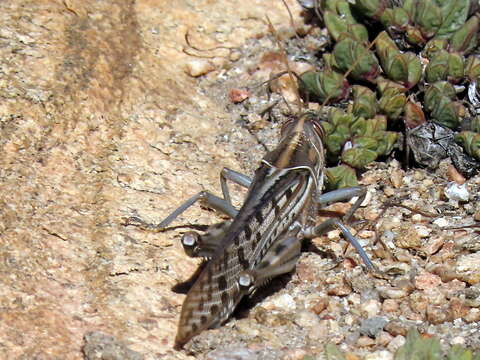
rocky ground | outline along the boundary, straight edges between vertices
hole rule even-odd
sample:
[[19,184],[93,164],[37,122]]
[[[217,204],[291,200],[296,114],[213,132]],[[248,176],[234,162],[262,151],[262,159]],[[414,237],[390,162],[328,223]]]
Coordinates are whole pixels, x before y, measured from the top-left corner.
[[[205,188],[219,194],[218,173],[224,165],[251,175],[266,149],[274,147],[280,122],[287,110],[278,94],[269,95],[263,87],[252,88],[283,67],[265,19],[266,13],[284,39],[293,35],[289,17],[281,1],[215,1],[141,1],[7,1],[0,2],[0,115],[2,156],[0,160],[0,273],[0,358],[9,359],[298,359],[322,357],[325,343],[335,343],[352,358],[388,359],[404,341],[407,329],[413,325],[426,334],[438,336],[444,345],[459,344],[480,350],[479,227],[450,228],[480,221],[480,175],[466,181],[467,199],[459,201],[447,189],[455,176],[446,160],[434,174],[421,169],[404,170],[396,159],[374,165],[361,177],[370,192],[363,207],[357,212],[353,229],[383,275],[364,272],[358,257],[335,230],[307,245],[294,274],[280,278],[240,307],[234,318],[221,328],[202,333],[181,352],[171,349],[184,295],[171,289],[192,275],[200,262],[186,257],[178,240],[185,228],[154,234],[124,224],[127,217],[134,216],[158,223],[184,199]],[[218,214],[196,206],[180,217],[175,225],[209,224],[219,220]],[[298,4],[287,0],[299,31],[305,32]],[[238,91],[250,87],[250,99],[234,105]],[[351,205],[334,203],[328,210],[342,213]],[[320,40],[304,40],[305,49],[322,47]],[[244,193],[234,186],[234,202],[241,203]],[[276,85],[284,89],[287,99],[289,85],[282,80]],[[307,67],[302,61],[293,66]]]

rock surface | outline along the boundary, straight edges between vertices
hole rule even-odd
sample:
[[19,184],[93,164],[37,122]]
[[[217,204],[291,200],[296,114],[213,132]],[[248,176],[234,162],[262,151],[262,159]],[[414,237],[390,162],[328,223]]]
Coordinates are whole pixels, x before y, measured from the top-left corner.
[[[198,54],[211,57],[213,80],[230,66],[236,50],[248,39],[268,35],[265,13],[279,29],[288,24],[288,14],[281,3],[252,0],[236,2],[234,7],[231,1],[160,1],[138,0],[89,1],[81,0],[49,1],[7,0],[0,2],[0,119],[1,123],[0,196],[0,268],[1,274],[0,359],[80,359],[85,333],[101,331],[112,335],[148,359],[167,358],[186,359],[190,356],[171,350],[183,295],[171,292],[171,287],[192,274],[199,262],[185,257],[174,233],[150,234],[122,226],[123,218],[137,213],[148,220],[159,221],[183,199],[204,188],[218,191],[218,175],[223,165],[248,172],[256,165],[240,163],[238,153],[249,149],[251,158],[259,159],[261,147],[247,131],[237,130],[224,105],[229,89],[223,89],[223,98],[209,97],[187,72],[187,66],[195,57],[186,54],[185,35],[188,31],[192,45],[199,48],[229,47]],[[197,207],[181,218],[180,223],[202,221],[210,217]],[[243,140],[235,146],[221,139],[233,131]],[[294,1],[288,1],[297,18],[299,9]]]
[[[220,194],[219,173],[224,165],[251,175],[265,151],[276,143],[282,105],[278,94],[269,95],[253,87],[281,70],[282,61],[264,18],[267,14],[283,38],[293,38],[289,17],[281,1],[202,1],[186,1],[113,0],[108,2],[76,0],[50,1],[7,0],[0,2],[0,115],[2,156],[0,160],[0,269],[1,273],[0,359],[92,359],[96,356],[139,359],[225,359],[229,358],[294,359],[323,357],[325,343],[336,344],[352,358],[368,355],[372,358],[391,359],[395,350],[404,343],[408,328],[414,326],[427,335],[440,337],[443,344],[461,343],[474,349],[480,349],[479,226],[469,226],[480,212],[480,175],[464,182],[470,197],[465,201],[449,200],[445,195],[450,163],[444,162],[434,175],[422,169],[403,170],[397,160],[372,165],[360,181],[369,189],[369,200],[354,215],[369,222],[352,227],[382,275],[363,272],[360,259],[337,231],[307,243],[295,273],[277,278],[243,305],[225,326],[201,333],[180,352],[172,348],[183,297],[178,284],[190,278],[201,261],[186,257],[179,240],[186,226],[212,224],[223,218],[197,205],[183,213],[168,232],[152,233],[124,224],[131,215],[157,224],[184,200],[203,189]],[[320,42],[318,35],[305,37],[302,47],[288,41],[287,52],[309,48],[301,57],[305,60]],[[277,86],[286,98],[290,98],[292,86],[283,77]],[[302,23],[296,1],[288,0],[297,27]],[[233,202],[239,205],[246,191],[232,185]],[[342,202],[327,209],[330,213],[347,211],[350,205]],[[368,319],[382,319],[381,326],[372,327]],[[242,95],[231,98],[234,88]]]

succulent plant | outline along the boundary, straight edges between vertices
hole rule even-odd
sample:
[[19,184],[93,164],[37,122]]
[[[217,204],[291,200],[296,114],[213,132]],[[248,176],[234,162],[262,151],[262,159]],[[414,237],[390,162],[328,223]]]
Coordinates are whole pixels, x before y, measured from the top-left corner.
[[[470,350],[457,345],[452,346],[446,353],[442,351],[439,340],[433,337],[420,335],[416,329],[411,329],[406,336],[406,343],[397,350],[394,356],[394,360],[480,360],[480,353],[478,352],[475,354]],[[325,346],[325,355],[327,359],[346,360],[347,358],[336,346],[329,344]]]
[[301,91],[324,105],[330,105],[330,110],[322,123],[325,129],[327,154],[330,164],[338,165],[328,170],[327,175],[331,188],[348,186],[356,184],[355,169],[361,169],[379,157],[391,153],[399,134],[391,130],[413,129],[430,121],[458,132],[454,140],[463,147],[467,156],[480,160],[480,64],[478,41],[480,26],[480,6],[477,0],[320,0],[318,9],[332,41],[330,52],[324,53],[320,61],[322,70],[304,73],[300,78]]

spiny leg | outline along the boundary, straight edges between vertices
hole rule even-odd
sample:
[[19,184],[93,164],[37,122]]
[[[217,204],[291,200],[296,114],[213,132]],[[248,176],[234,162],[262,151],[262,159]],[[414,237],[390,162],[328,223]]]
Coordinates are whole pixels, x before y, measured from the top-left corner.
[[186,232],[182,237],[181,240],[185,253],[191,257],[198,257],[211,258],[221,242],[232,221],[228,220],[209,226],[203,235],[193,231]]
[[367,267],[375,271],[375,267],[364,250],[361,246],[358,241],[348,229],[340,220],[336,218],[332,218],[327,220],[320,224],[316,226],[312,226],[304,230],[303,235],[307,238],[314,238],[320,236],[325,233],[336,227],[340,229],[347,240],[356,250],[360,256]]
[[367,193],[366,188],[362,187],[350,187],[348,188],[344,188],[328,192],[320,195],[316,200],[320,205],[325,205],[329,203],[347,200],[349,200],[354,197],[358,196],[358,198],[352,206],[343,217],[344,222],[349,222],[354,212],[358,209],[365,198]]
[[220,174],[220,180],[222,191],[223,197],[228,203],[232,204],[227,183],[227,179],[239,185],[247,188],[250,187],[252,181],[249,177],[245,175],[225,167],[224,167]]
[[223,213],[231,218],[235,217],[238,211],[232,204],[226,180],[232,181],[242,186],[248,187],[252,181],[247,176],[233,170],[227,168],[223,168],[220,175],[220,180],[224,198],[223,199],[207,191],[202,191],[188,199],[162,221],[158,224],[154,224],[148,223],[136,217],[131,217],[126,221],[126,225],[133,225],[149,231],[162,231],[181,214],[198,201],[200,200],[207,206]]
[[126,220],[126,225],[131,225],[139,227],[144,230],[151,231],[162,231],[174,220],[187,209],[200,200],[207,206],[223,213],[231,218],[235,217],[238,211],[232,204],[221,198],[207,191],[201,191],[187,200],[182,204],[162,221],[158,224],[152,224],[144,221],[137,217],[131,217]]
[[297,262],[301,252],[301,244],[299,240],[296,236],[287,236],[276,241],[270,248],[265,255],[263,259],[254,270],[245,270],[240,276],[238,281],[241,288],[248,292],[250,292],[263,285],[269,280],[279,275],[289,272],[293,270]]

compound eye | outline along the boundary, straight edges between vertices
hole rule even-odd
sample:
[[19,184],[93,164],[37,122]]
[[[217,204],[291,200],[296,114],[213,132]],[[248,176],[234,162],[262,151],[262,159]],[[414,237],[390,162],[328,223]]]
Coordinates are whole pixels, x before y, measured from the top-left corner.
[[186,232],[182,237],[181,241],[184,247],[194,247],[198,242],[199,235],[197,233],[193,232]]
[[242,273],[241,273],[238,279],[238,283],[242,289],[247,289],[252,286],[254,281],[253,277],[250,273],[244,272]]
[[192,232],[187,232],[182,236],[181,241],[182,245],[186,254],[191,257],[195,256],[198,249],[198,247],[200,240],[200,236],[198,233],[191,231]]

